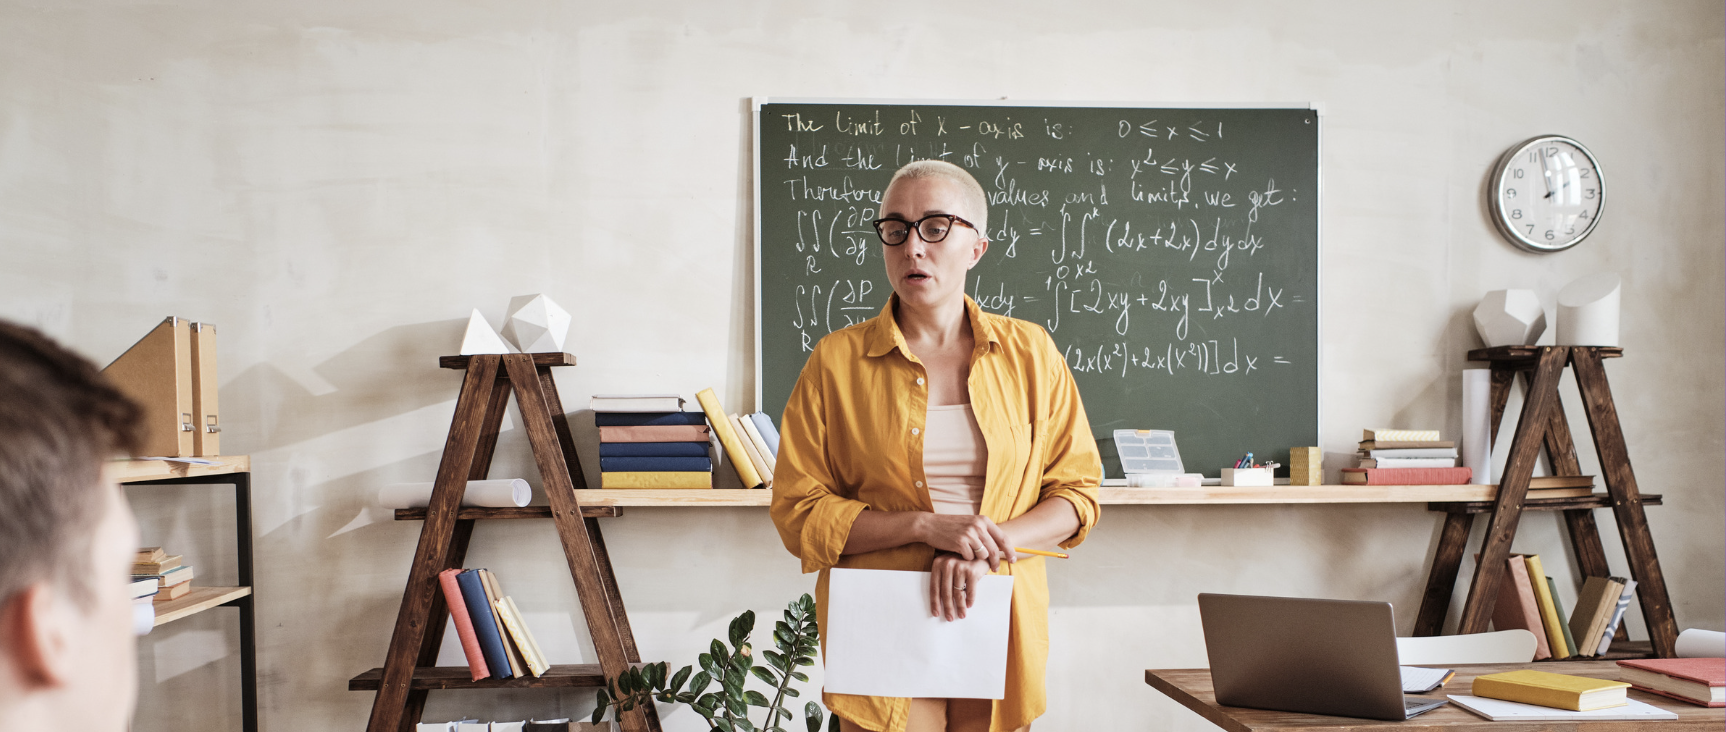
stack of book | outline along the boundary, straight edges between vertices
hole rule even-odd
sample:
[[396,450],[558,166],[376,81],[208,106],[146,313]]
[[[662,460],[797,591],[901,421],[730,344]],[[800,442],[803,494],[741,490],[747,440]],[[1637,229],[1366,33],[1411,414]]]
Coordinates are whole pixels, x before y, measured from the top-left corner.
[[145,547],[138,550],[132,572],[132,579],[135,584],[147,581],[156,583],[157,591],[153,596],[155,603],[181,598],[191,589],[192,567],[183,563],[183,555],[166,555],[161,547]]
[[683,412],[684,400],[677,394],[659,395],[594,395],[590,403],[600,435],[601,489],[712,489],[711,430],[702,412]]
[[508,679],[542,676],[551,666],[525,623],[513,599],[503,594],[494,574],[484,569],[449,569],[439,573],[439,581],[474,682],[485,678]]
[[1468,483],[1472,477],[1472,470],[1456,466],[1458,455],[1454,442],[1441,440],[1439,430],[1405,430],[1372,429],[1363,431],[1357,468],[1342,470],[1342,483],[1347,484],[1370,485],[1458,485]]
[[1568,621],[1554,581],[1544,574],[1540,556],[1514,554],[1509,557],[1491,621],[1496,630],[1523,629],[1535,634],[1537,642],[1535,660],[1550,658],[1563,659],[1575,656],[1599,656],[1607,651],[1633,597],[1636,582],[1618,577],[1589,577],[1586,581]]

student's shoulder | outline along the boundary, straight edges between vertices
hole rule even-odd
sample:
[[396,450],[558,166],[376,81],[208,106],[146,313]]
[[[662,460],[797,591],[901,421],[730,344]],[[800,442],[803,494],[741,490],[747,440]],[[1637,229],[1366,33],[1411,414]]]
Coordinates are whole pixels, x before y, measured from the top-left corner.
[[1034,322],[992,313],[981,312],[981,318],[991,330],[1005,352],[1035,358],[1053,354],[1053,342],[1051,336],[1043,326]]
[[809,364],[827,364],[850,361],[867,353],[874,336],[874,329],[878,325],[875,319],[870,319],[834,331],[820,338],[813,346],[808,359]]

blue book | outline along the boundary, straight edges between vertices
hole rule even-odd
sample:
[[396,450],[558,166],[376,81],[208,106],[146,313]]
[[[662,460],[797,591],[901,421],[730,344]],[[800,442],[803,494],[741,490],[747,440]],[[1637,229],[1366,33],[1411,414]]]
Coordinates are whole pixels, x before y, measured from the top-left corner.
[[595,412],[595,426],[641,426],[664,425],[707,425],[705,412]]
[[709,472],[713,469],[711,459],[706,457],[601,457],[601,472]]
[[599,457],[710,457],[709,443],[689,442],[646,442],[642,443],[600,443]]
[[770,453],[777,455],[779,447],[780,435],[774,426],[770,417],[763,412],[758,412],[748,416],[764,441]]
[[491,608],[487,600],[481,577],[476,570],[468,569],[457,575],[457,580],[473,626],[475,635],[493,678],[498,679],[511,679],[509,660]]

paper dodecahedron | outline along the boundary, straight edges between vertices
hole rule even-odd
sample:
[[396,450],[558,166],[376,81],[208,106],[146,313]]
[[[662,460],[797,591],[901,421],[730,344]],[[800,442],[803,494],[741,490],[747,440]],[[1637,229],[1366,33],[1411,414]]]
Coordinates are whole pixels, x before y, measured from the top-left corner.
[[570,314],[541,293],[516,297],[511,299],[502,335],[522,353],[562,352],[571,320]]
[[1519,345],[1533,345],[1546,330],[1546,315],[1536,294],[1533,290],[1512,289],[1493,291],[1488,293],[1473,312],[1473,318],[1478,332],[1488,347]]

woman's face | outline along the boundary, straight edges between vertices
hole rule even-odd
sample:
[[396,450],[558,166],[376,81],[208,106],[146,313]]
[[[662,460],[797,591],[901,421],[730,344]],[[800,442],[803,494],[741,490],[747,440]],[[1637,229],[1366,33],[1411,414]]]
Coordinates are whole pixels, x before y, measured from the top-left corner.
[[[986,253],[988,243],[981,233],[962,224],[954,223],[946,237],[938,243],[928,243],[913,230],[904,243],[894,246],[882,245],[887,274],[901,302],[920,308],[927,308],[962,299],[967,271]],[[951,214],[973,222],[978,221],[980,212],[967,211],[959,184],[942,178],[902,178],[887,191],[881,209],[881,218],[896,218],[913,223],[933,214]]]

